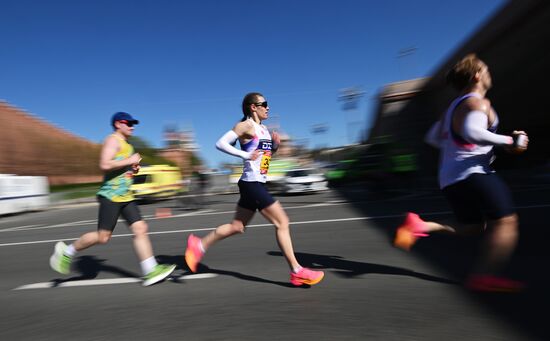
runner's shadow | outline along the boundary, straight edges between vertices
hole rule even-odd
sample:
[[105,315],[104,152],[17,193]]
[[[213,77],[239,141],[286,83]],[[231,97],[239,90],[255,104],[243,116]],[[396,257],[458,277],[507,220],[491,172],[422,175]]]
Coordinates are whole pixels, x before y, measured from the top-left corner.
[[141,278],[138,274],[133,273],[114,266],[104,264],[105,259],[99,259],[94,256],[80,256],[73,261],[72,268],[73,271],[79,273],[80,275],[71,277],[66,279],[57,279],[51,280],[55,287],[62,283],[67,282],[92,279],[97,277],[100,272],[108,272],[119,275],[122,277],[128,277]]
[[[296,288],[292,284],[288,282],[284,282],[274,281],[250,275],[248,275],[232,271],[211,268],[199,262],[197,273],[211,273],[225,276],[229,276],[244,280],[255,282],[271,284],[285,287],[289,287]],[[176,264],[176,268],[185,272],[183,275],[192,274],[187,265],[185,261],[184,256],[180,255],[176,256],[160,255],[156,257],[159,263]],[[174,275],[173,281],[180,284],[183,280],[178,280]],[[300,288],[305,288],[310,286],[303,286]]]
[[[183,255],[176,255],[178,256],[170,255],[157,255],[155,257],[158,263],[163,264],[173,264],[177,265],[175,270],[180,270],[188,272],[190,272],[186,264],[185,259]],[[200,270],[200,266],[199,264],[199,268]]]
[[[366,274],[382,274],[406,276],[414,277],[425,280],[449,284],[461,284],[456,281],[417,272],[402,268],[384,265],[368,263],[346,260],[339,256],[333,256],[304,253],[295,253],[296,257],[303,266],[313,269],[334,269],[332,272],[339,276],[347,278],[352,278]],[[282,256],[281,251],[271,251],[266,254],[273,256]]]
[[274,281],[254,276],[240,273],[232,271],[216,269],[210,268],[204,265],[199,267],[199,271],[204,271],[212,273],[221,275],[234,277],[243,280],[262,283],[271,284],[291,288],[297,288],[289,282]]

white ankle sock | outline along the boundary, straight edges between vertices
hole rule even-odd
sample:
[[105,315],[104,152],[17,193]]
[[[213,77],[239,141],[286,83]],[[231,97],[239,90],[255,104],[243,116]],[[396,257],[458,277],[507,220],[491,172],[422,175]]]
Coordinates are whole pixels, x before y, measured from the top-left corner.
[[294,273],[298,273],[302,268],[302,266],[299,266],[293,269],[293,271]]
[[76,248],[75,250],[74,244],[72,244],[68,246],[63,253],[67,256],[72,257],[77,253]]
[[140,264],[142,271],[143,275],[145,275],[152,271],[158,264],[154,256],[152,256],[140,262]]

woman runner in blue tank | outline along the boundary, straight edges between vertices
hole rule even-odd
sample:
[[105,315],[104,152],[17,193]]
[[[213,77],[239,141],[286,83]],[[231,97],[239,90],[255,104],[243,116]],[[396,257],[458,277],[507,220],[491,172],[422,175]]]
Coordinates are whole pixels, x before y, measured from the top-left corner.
[[501,272],[514,251],[518,238],[518,218],[514,208],[511,194],[507,186],[496,174],[490,166],[494,158],[493,146],[499,146],[510,152],[518,153],[526,150],[528,142],[527,134],[522,131],[514,131],[510,136],[497,134],[498,117],[485,95],[492,85],[491,76],[487,65],[472,53],[458,62],[448,73],[447,79],[456,89],[460,90],[460,96],[453,101],[442,118],[432,126],[426,138],[427,143],[440,149],[439,184],[453,210],[456,221],[450,224],[422,220],[417,214],[408,213],[404,223],[397,231],[394,243],[397,247],[409,250],[419,237],[424,237],[433,232],[444,232],[456,234],[471,234],[486,231],[487,235],[482,250],[482,255],[466,282],[467,288],[478,291],[517,291],[523,288],[523,283],[504,277]]
[[[188,242],[185,257],[187,264],[192,272],[196,272],[198,265],[207,249],[217,242],[238,233],[244,233],[245,229],[257,210],[269,221],[275,225],[277,242],[290,268],[290,282],[296,286],[318,284],[322,279],[325,273],[301,267],[294,254],[289,226],[289,219],[279,202],[275,200],[266,189],[265,184],[272,153],[275,152],[280,142],[279,136],[275,133],[271,134],[261,122],[268,118],[269,106],[263,95],[259,93],[248,93],[242,101],[243,119],[217,141],[216,147],[226,153],[243,159],[243,172],[238,184],[240,195],[240,199],[237,205],[235,216],[232,222],[220,226],[201,239],[191,234],[188,238]],[[233,147],[238,139],[242,150]]]

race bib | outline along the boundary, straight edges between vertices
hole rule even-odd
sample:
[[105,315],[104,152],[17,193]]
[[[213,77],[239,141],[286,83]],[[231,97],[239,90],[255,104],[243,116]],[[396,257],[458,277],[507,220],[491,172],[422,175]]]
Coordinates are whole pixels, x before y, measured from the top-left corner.
[[263,174],[267,174],[268,171],[271,158],[271,151],[265,151],[262,156],[260,164],[260,174],[265,175]]

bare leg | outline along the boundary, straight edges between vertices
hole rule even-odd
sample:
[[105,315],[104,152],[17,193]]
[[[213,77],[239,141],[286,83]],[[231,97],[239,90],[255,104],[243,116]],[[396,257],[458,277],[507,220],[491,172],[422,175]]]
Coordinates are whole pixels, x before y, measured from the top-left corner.
[[97,244],[105,244],[110,240],[112,235],[112,231],[100,229],[101,230],[86,233],[73,243],[74,247],[76,251],[81,251],[90,247]]
[[466,236],[477,235],[484,231],[485,227],[485,224],[463,224],[453,221],[449,223],[441,222],[429,221],[425,221],[425,233],[441,233],[457,235]]
[[268,207],[263,209],[261,213],[265,218],[275,225],[276,229],[276,236],[278,244],[286,259],[291,270],[291,271],[300,266],[295,256],[293,249],[289,226],[289,220],[286,213],[278,201]]
[[413,213],[408,213],[402,225],[397,229],[394,241],[395,246],[405,250],[409,251],[416,242],[419,237],[424,237],[432,233],[441,233],[466,236],[479,235],[485,228],[485,223],[469,224],[460,224],[456,222],[449,224],[442,223],[431,221],[424,221],[417,215]]
[[[131,225],[130,228],[134,235],[133,243],[135,251],[140,261],[142,261],[153,256],[152,246],[149,238],[147,234],[148,226],[144,221],[138,221]],[[81,251],[97,244],[104,244],[108,242],[112,235],[112,231],[101,229],[95,232],[90,232],[83,235],[73,244],[76,251]]]
[[133,245],[138,258],[141,262],[153,256],[153,252],[151,243],[149,237],[147,233],[148,229],[148,226],[146,222],[142,220],[133,223],[130,227],[130,229],[134,235],[133,240]]
[[205,251],[206,250],[215,243],[221,240],[231,236],[238,233],[244,233],[245,227],[253,217],[255,213],[254,211],[250,210],[237,206],[235,216],[232,222],[228,224],[224,224],[219,226],[213,231],[201,239],[202,245]]
[[486,237],[482,246],[482,252],[479,263],[476,267],[475,272],[484,273],[490,273],[495,274],[500,271],[503,267],[507,263],[516,247],[519,236],[518,225],[518,218],[516,214],[513,214],[497,220],[490,221]]

